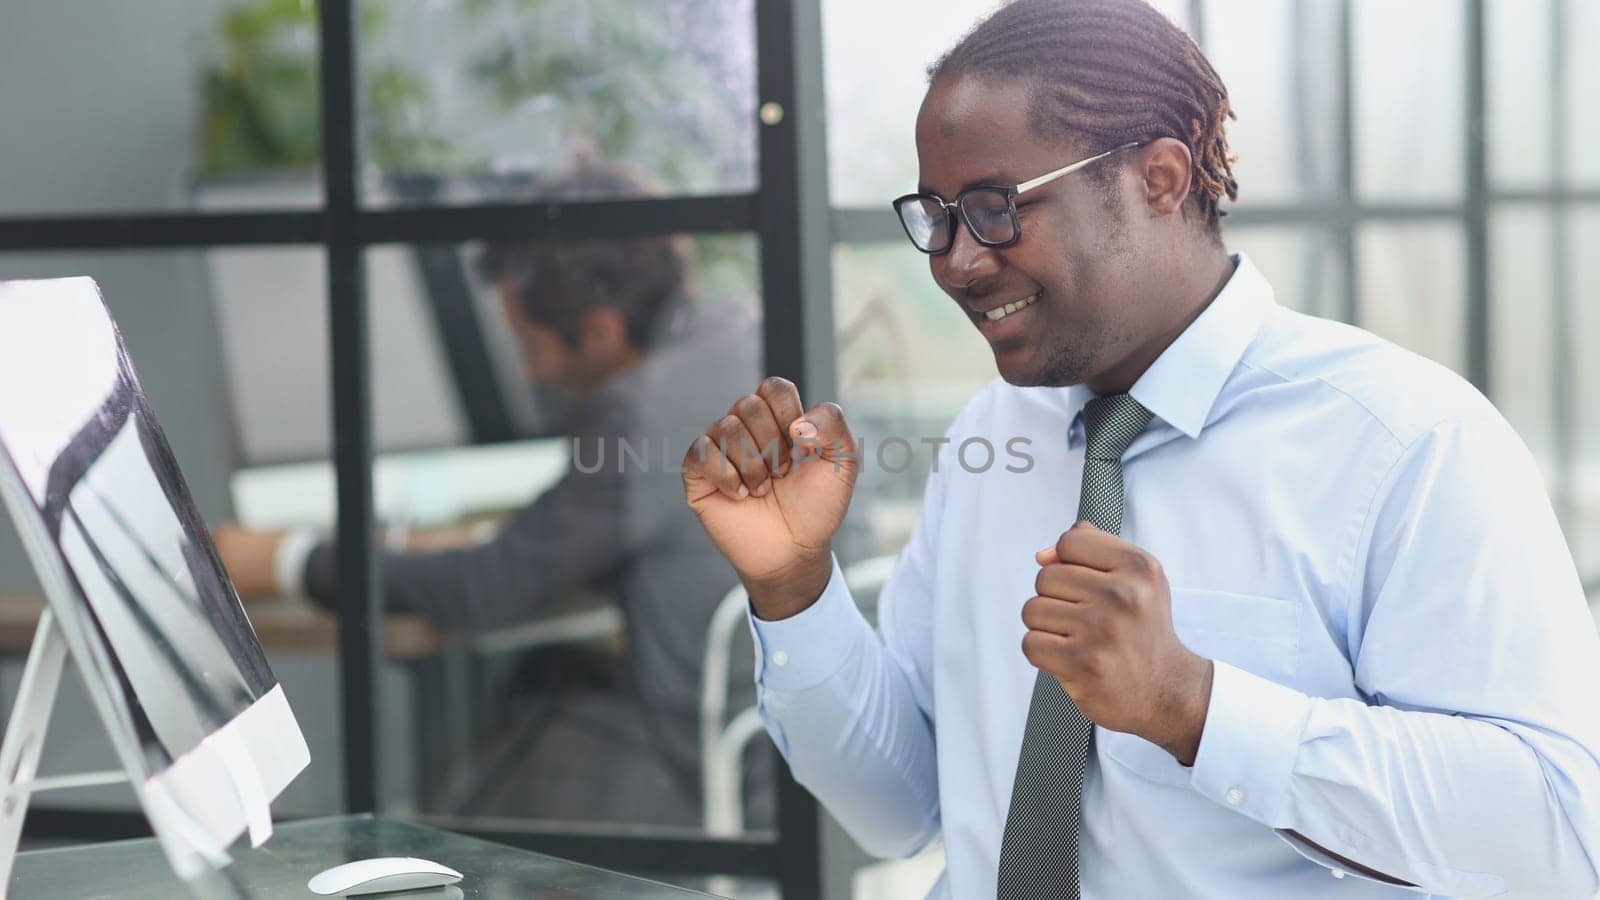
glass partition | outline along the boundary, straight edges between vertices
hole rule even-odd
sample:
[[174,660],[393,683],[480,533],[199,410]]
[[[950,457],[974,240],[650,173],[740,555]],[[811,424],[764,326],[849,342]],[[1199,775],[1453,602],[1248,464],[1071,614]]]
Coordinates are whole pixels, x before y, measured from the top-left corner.
[[[548,180],[566,174],[576,161],[596,160],[625,165],[640,173],[653,196],[749,192],[756,183],[756,82],[754,0],[662,0],[645,4],[623,0],[487,0],[469,3],[431,3],[414,0],[360,0],[362,53],[360,75],[366,101],[360,122],[364,151],[363,199],[371,205],[514,201],[549,197]],[[635,199],[645,193],[601,184],[563,192],[562,199]]]
[[11,124],[0,133],[0,213],[11,215],[100,211],[314,207],[321,201],[321,155],[317,71],[318,31],[314,4],[274,0],[207,1],[202,3],[106,4],[10,3],[5,10],[0,46],[6,77],[0,78],[0,105]]

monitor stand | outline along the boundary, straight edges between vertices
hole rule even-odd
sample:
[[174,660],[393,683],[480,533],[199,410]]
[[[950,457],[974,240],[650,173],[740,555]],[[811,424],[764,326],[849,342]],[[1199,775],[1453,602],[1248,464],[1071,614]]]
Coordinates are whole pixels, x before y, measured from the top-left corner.
[[[148,799],[138,788],[143,775],[128,768],[117,770],[37,777],[38,764],[70,647],[48,604],[41,615],[17,691],[17,697],[0,746],[0,900],[7,896],[26,812],[32,796],[36,792],[126,783],[132,783],[147,816],[153,815]],[[188,850],[205,860],[211,869],[221,869],[231,861],[226,847],[220,846],[176,804],[168,803],[162,805],[163,821],[183,839]]]
[[32,794],[39,791],[113,784],[129,781],[126,771],[107,771],[38,778],[37,768],[68,651],[67,645],[48,605],[41,616],[19,686],[16,700],[0,746],[0,787],[4,792],[0,800],[0,899],[5,896],[21,834],[22,825]]

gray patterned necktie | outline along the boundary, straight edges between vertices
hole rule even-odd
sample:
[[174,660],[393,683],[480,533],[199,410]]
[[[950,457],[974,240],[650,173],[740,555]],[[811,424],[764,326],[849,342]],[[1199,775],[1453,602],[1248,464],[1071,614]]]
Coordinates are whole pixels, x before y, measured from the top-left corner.
[[[1094,725],[1076,707],[1054,676],[1041,671],[1036,679],[1003,837],[998,872],[997,900],[1035,900],[1079,897],[1078,831],[1081,819],[1082,790]],[[1152,414],[1126,393],[1092,399],[1082,411],[1087,437],[1078,520],[1087,520],[1108,533],[1121,534],[1123,498],[1121,455],[1148,423]]]

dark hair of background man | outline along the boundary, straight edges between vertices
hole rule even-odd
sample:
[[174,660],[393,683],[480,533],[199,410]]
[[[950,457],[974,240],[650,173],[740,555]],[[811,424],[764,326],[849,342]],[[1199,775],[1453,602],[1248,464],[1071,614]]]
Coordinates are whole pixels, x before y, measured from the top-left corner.
[[[509,286],[516,292],[525,314],[553,330],[570,346],[577,346],[584,313],[598,307],[615,308],[623,315],[630,344],[647,348],[661,310],[684,293],[689,261],[687,244],[676,236],[646,238],[561,241],[495,242],[488,244],[476,264],[481,277],[490,283]],[[618,166],[592,161],[578,164],[571,174],[536,186],[541,200],[559,201],[598,196],[646,196],[652,192],[641,179]]]

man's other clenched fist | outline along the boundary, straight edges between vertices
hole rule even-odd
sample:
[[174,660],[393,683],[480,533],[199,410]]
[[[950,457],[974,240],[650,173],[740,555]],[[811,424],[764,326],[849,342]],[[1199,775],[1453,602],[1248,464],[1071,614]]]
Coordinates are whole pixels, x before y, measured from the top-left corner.
[[838,404],[823,403],[804,411],[795,385],[783,378],[769,377],[752,393],[741,397],[690,446],[682,467],[686,499],[719,550],[728,558],[746,587],[756,614],[765,620],[792,616],[812,604],[825,588],[831,572],[830,542],[845,516],[859,469],[858,450]]

